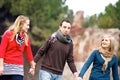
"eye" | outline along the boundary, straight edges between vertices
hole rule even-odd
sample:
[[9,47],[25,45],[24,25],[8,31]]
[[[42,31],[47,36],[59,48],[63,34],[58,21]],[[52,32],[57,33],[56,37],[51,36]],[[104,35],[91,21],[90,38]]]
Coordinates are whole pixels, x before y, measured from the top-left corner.
[[71,27],[68,27],[68,29],[71,29]]
[[107,41],[109,40],[104,40]]
[[63,26],[63,28],[66,28],[66,26]]

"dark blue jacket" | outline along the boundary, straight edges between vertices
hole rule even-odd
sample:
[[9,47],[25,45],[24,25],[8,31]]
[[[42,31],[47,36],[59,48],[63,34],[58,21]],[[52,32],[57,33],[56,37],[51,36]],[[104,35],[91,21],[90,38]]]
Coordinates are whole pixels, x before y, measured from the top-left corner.
[[110,80],[110,69],[111,67],[112,71],[113,80],[119,80],[118,71],[118,60],[115,54],[112,59],[108,64],[108,66],[105,72],[102,71],[102,67],[105,60],[103,59],[98,50],[94,50],[89,57],[83,66],[83,68],[82,68],[80,73],[79,76],[79,77],[83,77],[86,71],[89,67],[91,64],[92,62],[93,64],[90,75],[89,80]]

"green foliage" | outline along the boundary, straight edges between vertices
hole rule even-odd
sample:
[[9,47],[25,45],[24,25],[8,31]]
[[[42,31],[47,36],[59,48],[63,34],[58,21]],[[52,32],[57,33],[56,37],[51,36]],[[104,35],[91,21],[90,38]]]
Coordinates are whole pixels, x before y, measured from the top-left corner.
[[98,20],[97,22],[99,23],[97,23],[100,28],[120,28],[120,23],[119,25],[120,21],[120,14],[119,16],[120,12],[120,0],[114,5],[110,4],[105,8],[105,13],[104,14],[102,13],[99,15]]
[[93,27],[97,25],[97,27],[102,28],[119,28],[120,30],[120,0],[118,0],[118,3],[117,1],[115,5],[109,4],[105,9],[104,13],[101,13],[97,16],[96,14],[86,18],[83,25],[85,27],[89,27],[93,26]]
[[113,22],[110,16],[101,14],[99,18],[98,17],[98,22],[97,23],[100,28],[111,28],[111,27],[113,24]]
[[97,21],[97,19],[96,15],[92,15],[91,17],[85,19],[84,22],[83,26],[86,27],[95,26]]
[[85,18],[84,20],[83,27],[85,27],[85,28],[89,27],[89,18]]
[[[31,22],[29,34],[31,39],[32,46],[40,46],[45,40],[47,36],[51,34],[58,29],[60,21],[64,18],[68,18],[68,16],[71,20],[72,19],[73,13],[73,11],[68,9],[68,6],[65,5],[66,0],[0,0],[0,20],[1,18],[3,22],[9,21],[11,23],[14,21],[17,16],[22,14],[28,16],[30,18]],[[4,26],[8,26],[6,25],[3,23]],[[4,19],[5,21],[3,21]]]
[[4,0],[0,0],[0,8],[4,5],[5,1]]

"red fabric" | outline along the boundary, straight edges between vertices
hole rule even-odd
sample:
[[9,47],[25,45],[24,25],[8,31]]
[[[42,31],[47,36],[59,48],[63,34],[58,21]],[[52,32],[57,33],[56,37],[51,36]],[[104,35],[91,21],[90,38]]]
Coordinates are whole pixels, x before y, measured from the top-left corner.
[[[25,41],[22,46],[19,46],[16,41],[15,39],[11,41],[12,33],[13,35],[12,31],[7,31],[3,34],[0,47],[0,58],[3,58],[4,60],[4,62],[12,64],[23,64],[24,63],[23,54],[24,50],[26,54],[26,56],[29,62],[33,60],[33,57],[31,48],[30,44],[30,40],[28,40],[28,46],[25,45]],[[19,35],[22,36],[24,36],[24,34]]]

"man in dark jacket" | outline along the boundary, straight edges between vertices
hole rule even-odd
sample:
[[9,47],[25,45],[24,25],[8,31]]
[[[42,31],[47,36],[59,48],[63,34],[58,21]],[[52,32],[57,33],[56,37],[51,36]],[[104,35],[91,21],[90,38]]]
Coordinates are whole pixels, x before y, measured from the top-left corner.
[[40,72],[39,77],[40,80],[62,80],[62,75],[66,61],[68,64],[68,65],[70,68],[72,72],[75,77],[76,80],[78,76],[76,68],[74,63],[73,54],[73,43],[71,38],[69,34],[71,30],[71,24],[69,20],[64,20],[60,23],[59,28],[59,29],[51,35],[37,52],[34,58],[35,62],[37,63],[39,59],[43,58],[42,60]]

